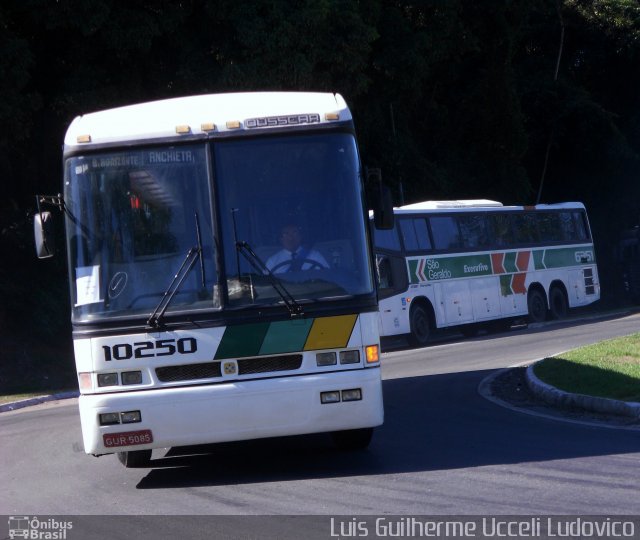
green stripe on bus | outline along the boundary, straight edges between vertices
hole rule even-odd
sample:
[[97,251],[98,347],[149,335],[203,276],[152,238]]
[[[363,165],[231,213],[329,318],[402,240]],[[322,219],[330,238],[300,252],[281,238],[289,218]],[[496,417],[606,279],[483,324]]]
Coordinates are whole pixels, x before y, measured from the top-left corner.
[[266,334],[270,325],[269,323],[253,323],[255,324],[238,325],[228,326],[225,330],[221,342],[215,355],[214,359],[220,359],[237,357],[254,356],[259,354]]
[[513,294],[513,291],[511,287],[512,275],[510,274],[504,274],[499,276],[500,278],[500,282],[501,292],[502,296],[509,296]]
[[[592,264],[595,260],[592,246],[588,248],[580,247],[578,248],[571,248],[549,249],[545,250],[544,261],[545,268],[555,268],[578,265],[587,263]],[[586,260],[582,261],[583,255]]]
[[534,250],[533,253],[534,266],[535,270],[541,270],[545,269],[545,267],[543,262],[545,250]]
[[[427,281],[436,281],[466,277],[473,277],[493,274],[490,253],[469,255],[445,257],[430,257],[426,258],[423,272]],[[408,261],[411,283],[417,283],[421,280],[417,277],[420,259],[414,259]]]
[[518,271],[516,266],[516,262],[517,252],[506,252],[504,258],[504,262],[503,264],[504,268],[507,273],[514,273]]
[[296,320],[275,322],[270,325],[258,354],[273,354],[286,353],[303,350],[306,341],[314,319],[304,319],[302,320]]
[[408,266],[410,281],[410,283],[414,284],[419,282],[416,272],[420,259],[414,259],[408,261]]
[[[410,283],[415,284],[425,280],[431,282],[461,278],[469,278],[493,274],[490,252],[480,254],[453,256],[434,256],[410,259],[407,261]],[[543,270],[553,268],[570,267],[585,264],[595,264],[595,256],[593,245],[567,248],[556,248],[531,250],[534,270]],[[525,257],[520,261],[523,268],[517,268],[517,254],[526,255],[528,251],[505,251],[502,265],[507,274],[514,274],[528,270]]]

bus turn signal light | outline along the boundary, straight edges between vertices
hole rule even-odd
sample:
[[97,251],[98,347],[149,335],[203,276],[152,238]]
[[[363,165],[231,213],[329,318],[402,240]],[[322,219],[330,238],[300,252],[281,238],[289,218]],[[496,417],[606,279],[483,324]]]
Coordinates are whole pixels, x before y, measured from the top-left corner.
[[379,350],[378,345],[371,345],[366,347],[366,357],[367,363],[374,363],[379,362]]

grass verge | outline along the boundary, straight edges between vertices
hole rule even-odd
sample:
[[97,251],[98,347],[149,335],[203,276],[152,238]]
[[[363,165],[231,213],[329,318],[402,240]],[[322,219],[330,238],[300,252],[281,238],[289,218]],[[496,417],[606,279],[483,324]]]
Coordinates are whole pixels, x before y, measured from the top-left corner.
[[547,358],[537,364],[534,368],[535,375],[543,381],[559,389],[567,392],[634,402],[640,402],[640,332],[629,336],[608,340],[592,345],[573,350],[556,357]]

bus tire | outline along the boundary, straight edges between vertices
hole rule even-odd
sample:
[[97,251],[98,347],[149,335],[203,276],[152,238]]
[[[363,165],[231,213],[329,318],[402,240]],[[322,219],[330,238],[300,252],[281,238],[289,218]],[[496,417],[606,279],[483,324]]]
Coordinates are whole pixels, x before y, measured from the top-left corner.
[[546,321],[547,311],[547,305],[544,293],[539,288],[534,288],[529,290],[527,301],[528,309],[528,319],[530,323],[538,323]]
[[117,453],[118,460],[123,464],[125,468],[140,468],[149,466],[151,460],[152,450],[148,449],[147,450],[127,451]]
[[555,286],[550,290],[549,299],[549,305],[551,319],[557,319],[557,320],[566,318],[568,311],[568,303],[567,298],[563,290],[559,286]]
[[339,450],[362,450],[367,448],[372,438],[373,432],[373,428],[362,428],[360,429],[356,429],[340,431],[336,431],[331,433],[332,438],[335,445]]
[[410,313],[410,328],[409,341],[412,346],[425,346],[428,342],[431,336],[431,322],[428,310],[425,306],[419,304],[412,306]]

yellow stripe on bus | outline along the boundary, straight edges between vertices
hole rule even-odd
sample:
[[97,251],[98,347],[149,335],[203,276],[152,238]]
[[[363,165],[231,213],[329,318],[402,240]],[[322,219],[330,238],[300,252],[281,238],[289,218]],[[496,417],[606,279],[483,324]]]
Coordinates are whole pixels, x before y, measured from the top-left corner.
[[348,315],[318,318],[314,321],[305,344],[304,350],[309,350],[346,347],[354,327],[358,315],[353,315]]

